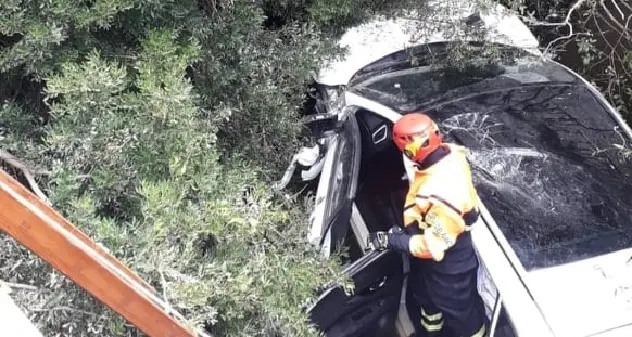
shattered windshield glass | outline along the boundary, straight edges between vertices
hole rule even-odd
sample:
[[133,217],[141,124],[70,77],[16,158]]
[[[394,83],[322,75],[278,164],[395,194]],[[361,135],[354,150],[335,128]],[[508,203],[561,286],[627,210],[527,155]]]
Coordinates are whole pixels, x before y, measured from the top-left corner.
[[632,163],[627,149],[629,138],[625,137],[615,121],[586,87],[574,85],[541,85],[481,93],[467,99],[448,101],[429,109],[429,113],[440,121],[441,126],[449,135],[448,140],[460,143],[468,147],[480,196],[527,270],[549,267],[632,247],[632,169]]
[[632,247],[632,169],[630,140],[607,109],[585,85],[554,63],[529,61],[511,65],[500,65],[481,76],[469,76],[453,81],[454,77],[433,74],[429,71],[401,73],[383,77],[376,81],[367,81],[352,90],[401,112],[419,110],[426,111],[439,122],[449,141],[460,143],[469,149],[475,180],[481,198],[527,270],[550,267]]

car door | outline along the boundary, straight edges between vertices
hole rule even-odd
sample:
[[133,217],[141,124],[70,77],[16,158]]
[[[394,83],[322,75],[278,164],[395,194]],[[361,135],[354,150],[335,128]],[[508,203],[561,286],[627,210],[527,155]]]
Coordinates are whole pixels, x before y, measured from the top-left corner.
[[[273,186],[277,189],[281,189],[288,185],[297,167],[301,167],[301,181],[313,181],[318,178],[313,210],[310,214],[308,240],[311,244],[321,247],[324,256],[328,257],[340,247],[348,244],[350,222],[357,185],[362,146],[357,122],[354,113],[356,108],[345,106],[341,88],[319,88],[320,96],[318,100],[318,109],[311,109],[304,120],[304,127],[314,146],[304,146],[293,158],[283,178]],[[356,258],[362,255],[361,252],[356,251]]]
[[404,267],[401,255],[393,251],[370,251],[348,266],[344,271],[354,282],[353,293],[345,293],[344,288],[337,284],[327,286],[313,306],[308,309],[309,316],[314,324],[329,337],[392,337],[399,336],[396,327],[404,278],[403,271]]
[[303,148],[294,158],[284,178],[276,188],[286,186],[297,162],[303,166],[301,175],[304,182],[318,178],[314,208],[310,216],[310,227],[308,239],[312,244],[320,246],[324,256],[328,257],[342,247],[348,248],[350,258],[343,261],[347,265],[344,271],[354,282],[354,291],[350,294],[345,293],[342,286],[334,284],[322,286],[317,299],[307,311],[313,322],[330,337],[396,336],[395,323],[399,307],[404,276],[404,264],[400,254],[393,252],[367,252],[362,249],[365,245],[366,225],[362,224],[364,233],[350,224],[357,222],[358,210],[354,203],[358,181],[362,146],[362,141],[355,113],[359,107],[344,105],[344,97],[339,91],[327,90],[327,97],[321,97],[325,107],[306,116],[305,125],[316,146]]
[[364,252],[361,248],[364,244],[357,241],[360,236],[351,225],[362,149],[360,133],[355,114],[357,107],[345,106],[340,110],[338,126],[326,142],[326,152],[316,195],[316,202],[311,221],[311,239],[321,245],[324,254],[329,255],[342,246],[349,248],[350,262],[344,271],[354,282],[354,292],[347,295],[341,285],[327,285],[315,303],[308,311],[312,320],[328,337],[397,336],[395,324],[399,307],[404,276],[404,267],[401,255],[393,251],[375,252]]
[[352,209],[352,204],[356,191],[361,153],[361,145],[357,122],[352,107],[343,107],[338,115],[338,122],[336,127],[326,140],[326,152],[316,193],[314,209],[310,218],[310,242],[321,246],[323,254],[327,256],[345,244],[349,232]]

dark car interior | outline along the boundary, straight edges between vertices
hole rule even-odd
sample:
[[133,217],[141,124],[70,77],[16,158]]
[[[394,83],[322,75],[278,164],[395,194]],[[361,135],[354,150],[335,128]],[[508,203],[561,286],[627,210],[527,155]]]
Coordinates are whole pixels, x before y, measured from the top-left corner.
[[356,114],[362,140],[362,155],[358,189],[356,193],[356,204],[366,223],[369,232],[389,230],[394,225],[403,226],[403,206],[409,183],[401,178],[405,176],[405,170],[401,154],[395,146],[392,140],[392,122],[367,110],[358,110]]

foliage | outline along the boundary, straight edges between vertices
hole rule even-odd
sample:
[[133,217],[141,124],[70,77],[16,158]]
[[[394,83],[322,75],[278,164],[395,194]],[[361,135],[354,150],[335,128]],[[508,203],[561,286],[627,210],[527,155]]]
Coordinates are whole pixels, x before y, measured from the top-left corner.
[[434,6],[430,9],[427,1],[411,7],[417,11],[414,15],[423,22],[414,28],[428,36],[441,31],[447,31],[450,38],[458,40],[451,48],[445,60],[435,65],[440,66],[461,67],[469,63],[472,56],[493,61],[503,56],[503,51],[485,44],[482,48],[472,50],[466,47],[462,40],[474,38],[480,40],[485,39],[491,32],[473,23],[473,18],[461,20],[445,20],[458,15],[461,8],[474,8],[483,16],[494,10],[494,6],[500,4],[509,9],[508,13],[516,14],[540,41],[540,45],[544,54],[569,67],[593,83],[622,114],[628,123],[632,122],[632,59],[632,5],[627,1],[554,0],[550,1],[530,0],[506,0],[492,1],[484,0],[466,1],[455,0],[442,2],[440,6]]
[[560,62],[567,65],[592,82],[623,115],[630,124],[632,120],[632,92],[629,87],[632,82],[632,26],[629,21],[632,16],[632,5],[627,1],[592,1],[586,0],[560,1],[502,0],[502,3],[516,10],[541,40],[546,48]]
[[[297,3],[280,1],[168,1],[132,0],[72,2],[70,1],[4,1],[0,6],[0,64],[1,88],[0,133],[2,148],[23,160],[37,175],[55,208],[151,283],[193,323],[219,336],[307,336],[316,334],[301,309],[314,298],[314,289],[327,282],[345,282],[336,259],[324,260],[305,240],[308,208],[299,200],[280,198],[267,187],[271,174],[277,175],[297,143],[299,128],[297,109],[310,74],[322,61],[340,54],[326,33],[369,14],[369,9],[357,13],[352,8],[363,1],[321,1]],[[46,335],[98,336],[135,336],[139,332],[7,236],[1,239],[2,279],[36,285],[39,291],[24,294],[22,303]],[[334,5],[346,10],[331,11]]]
[[[3,0],[0,5],[0,147],[25,161],[37,177],[56,208],[164,294],[169,302],[192,322],[218,336],[308,336],[317,334],[300,309],[314,297],[314,289],[328,281],[344,282],[336,259],[324,260],[305,241],[308,206],[299,200],[277,196],[268,187],[270,180],[276,178],[299,141],[298,107],[303,103],[306,82],[318,65],[343,53],[332,43],[346,27],[362,22],[377,13],[396,15],[400,9],[417,6],[416,18],[427,24],[421,29],[456,28],[451,34],[463,36],[481,33],[465,22],[438,23],[433,19],[446,13],[427,12],[426,1],[360,0],[204,0],[160,1],[154,0],[28,1]],[[139,332],[7,236],[0,238],[0,279],[38,286],[38,292],[23,292],[22,304],[47,336],[137,336]],[[632,56],[629,49],[604,47],[593,37],[577,34],[561,40],[546,35],[552,49],[564,41],[575,41],[589,75],[591,64],[615,58],[605,80],[592,76],[622,111],[630,111]],[[548,7],[537,1],[503,0],[534,27],[567,27],[566,13],[573,8],[563,1]],[[449,62],[457,64],[468,58],[468,50],[456,47]],[[498,57],[502,51],[486,50],[488,58]],[[581,7],[581,12],[596,13],[596,7]],[[575,25],[586,27],[586,19]]]

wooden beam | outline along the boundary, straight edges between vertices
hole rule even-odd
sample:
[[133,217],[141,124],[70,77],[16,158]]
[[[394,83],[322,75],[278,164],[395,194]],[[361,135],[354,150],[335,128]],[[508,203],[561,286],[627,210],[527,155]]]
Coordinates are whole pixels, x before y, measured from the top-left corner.
[[39,256],[113,310],[120,314],[150,337],[195,337],[193,330],[167,312],[169,306],[156,295],[155,290],[113,256],[100,247],[91,239],[5,172],[0,169],[0,229],[10,235],[23,245]]

